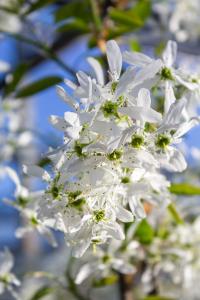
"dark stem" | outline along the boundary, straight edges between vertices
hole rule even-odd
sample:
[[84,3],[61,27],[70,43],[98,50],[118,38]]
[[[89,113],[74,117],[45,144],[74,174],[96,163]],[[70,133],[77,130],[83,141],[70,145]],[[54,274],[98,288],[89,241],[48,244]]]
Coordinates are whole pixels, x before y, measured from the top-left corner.
[[134,276],[133,274],[120,274],[120,281],[119,279],[120,286],[121,300],[134,300],[133,290],[133,286]]

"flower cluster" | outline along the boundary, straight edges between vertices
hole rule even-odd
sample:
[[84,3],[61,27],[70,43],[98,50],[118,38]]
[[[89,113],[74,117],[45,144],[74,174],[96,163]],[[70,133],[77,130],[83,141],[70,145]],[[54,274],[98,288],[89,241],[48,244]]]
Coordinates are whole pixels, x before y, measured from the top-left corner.
[[200,23],[199,18],[200,4],[198,0],[191,0],[193,1],[187,0],[183,1],[179,0],[159,1],[155,0],[153,6],[156,13],[160,15],[161,18],[167,29],[169,29],[171,33],[173,33],[178,41],[183,42],[190,40],[197,40],[200,36]]
[[[73,96],[68,95],[62,87],[58,87],[58,93],[65,103],[71,107],[71,111],[65,112],[64,118],[54,115],[50,117],[50,121],[53,126],[64,133],[64,145],[47,154],[53,164],[53,170],[52,174],[37,166],[25,166],[24,170],[28,175],[41,176],[48,184],[47,189],[40,195],[38,215],[40,222],[49,222],[55,228],[64,232],[66,243],[71,247],[73,256],[80,257],[92,245],[104,244],[108,239],[124,240],[125,236],[122,224],[138,221],[145,217],[145,206],[147,202],[153,205],[166,206],[170,203],[169,183],[165,176],[161,173],[161,169],[176,172],[182,172],[187,166],[184,156],[176,145],[181,142],[183,135],[199,122],[199,118],[188,113],[186,108],[188,103],[187,93],[198,90],[200,86],[182,71],[173,67],[176,56],[177,47],[175,42],[169,41],[161,59],[153,59],[141,53],[124,51],[123,56],[115,41],[108,41],[107,46],[107,56],[109,68],[108,74],[105,74],[99,62],[93,58],[87,59],[93,69],[96,76],[92,78],[83,72],[78,72],[77,77],[79,86],[66,79],[66,83],[73,91]],[[161,108],[157,109],[155,103],[159,95],[163,100]],[[122,61],[130,65],[122,74]],[[184,91],[180,98],[176,99],[179,88]],[[109,75],[109,81],[106,82],[104,75]]]

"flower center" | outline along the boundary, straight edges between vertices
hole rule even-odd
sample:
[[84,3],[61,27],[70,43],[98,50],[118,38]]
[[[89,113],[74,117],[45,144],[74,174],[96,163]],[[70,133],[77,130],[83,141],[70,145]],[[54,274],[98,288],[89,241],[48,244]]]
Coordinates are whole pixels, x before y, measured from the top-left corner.
[[144,144],[144,140],[143,136],[141,136],[136,134],[132,136],[131,142],[131,146],[134,148],[139,148]]
[[110,101],[106,101],[102,107],[102,112],[103,110],[104,117],[107,117],[105,118],[112,116],[118,116],[118,111],[117,113],[118,108],[118,104],[114,102]]
[[105,211],[103,210],[98,210],[94,211],[94,219],[97,223],[101,221],[105,218]]
[[125,178],[124,176],[121,180],[121,183],[126,184],[130,183],[130,179],[127,175]]
[[163,67],[161,71],[161,78],[164,80],[174,80],[173,76],[170,69],[166,67]]
[[165,149],[167,145],[168,146],[170,143],[170,139],[169,137],[162,134],[160,134],[160,136],[159,134],[155,143],[158,148]]
[[113,152],[107,155],[108,159],[111,161],[119,160],[120,159],[122,155],[122,151],[120,150],[114,150]]

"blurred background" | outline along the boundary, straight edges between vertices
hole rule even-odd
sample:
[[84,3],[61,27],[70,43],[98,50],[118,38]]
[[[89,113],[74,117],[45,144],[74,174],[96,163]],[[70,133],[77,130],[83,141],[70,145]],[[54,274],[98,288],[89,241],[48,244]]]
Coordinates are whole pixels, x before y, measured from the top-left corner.
[[[91,74],[91,70],[86,60],[87,56],[96,56],[106,67],[105,54],[105,42],[110,39],[116,39],[122,49],[130,49],[134,51],[141,51],[153,57],[160,56],[168,40],[172,39],[177,41],[179,50],[177,65],[183,66],[187,70],[192,70],[195,74],[200,74],[200,0],[172,0],[167,1],[151,0],[72,0],[0,0],[0,88],[1,92],[0,129],[0,174],[1,178],[0,191],[1,199],[8,198],[13,200],[14,185],[1,171],[1,167],[10,166],[16,170],[25,186],[37,191],[44,186],[37,180],[28,179],[22,175],[22,164],[32,162],[42,166],[46,164],[45,153],[50,147],[54,148],[62,144],[62,135],[48,123],[48,119],[51,114],[62,116],[69,108],[59,97],[56,92],[56,84],[61,85],[70,93],[62,79],[69,79],[76,83],[76,72],[81,69]],[[57,253],[66,253],[62,237],[56,232],[60,245],[58,250],[53,248],[43,239],[33,232],[22,239],[16,239],[15,230],[23,221],[15,209],[0,200],[0,250],[9,247],[16,257],[17,272],[21,274],[25,271],[48,266],[53,257],[58,260],[58,266],[62,266],[62,260]],[[181,146],[186,155],[189,166],[189,170],[181,176],[190,177],[190,181],[199,183],[200,149],[199,127],[195,127],[186,137],[186,143]],[[193,209],[199,209],[198,202],[199,198],[192,199]]]

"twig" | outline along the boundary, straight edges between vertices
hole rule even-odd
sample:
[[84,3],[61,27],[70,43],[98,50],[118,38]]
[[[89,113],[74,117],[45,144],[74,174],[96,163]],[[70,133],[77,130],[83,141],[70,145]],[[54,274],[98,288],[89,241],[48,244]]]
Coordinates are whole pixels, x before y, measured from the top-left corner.
[[134,300],[133,291],[133,287],[134,275],[132,274],[120,274],[120,288],[121,296],[121,300]]

